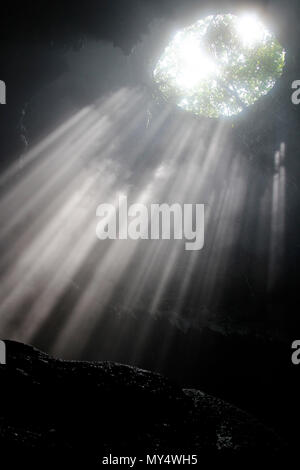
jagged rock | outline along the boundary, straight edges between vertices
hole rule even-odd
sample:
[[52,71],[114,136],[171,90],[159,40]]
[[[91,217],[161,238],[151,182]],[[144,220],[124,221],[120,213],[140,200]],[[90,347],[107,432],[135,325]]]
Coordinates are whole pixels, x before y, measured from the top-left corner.
[[230,462],[234,458],[264,457],[270,459],[285,454],[287,450],[279,438],[272,432],[245,413],[222,401],[196,390],[183,390],[160,375],[132,367],[109,362],[93,363],[57,360],[30,346],[7,340],[7,365],[0,365],[1,396],[0,409],[0,441],[1,455],[6,455],[12,461],[46,461],[75,463],[80,460],[91,463],[101,463],[102,456],[110,455],[143,456],[158,454],[195,454],[200,459],[229,458]]

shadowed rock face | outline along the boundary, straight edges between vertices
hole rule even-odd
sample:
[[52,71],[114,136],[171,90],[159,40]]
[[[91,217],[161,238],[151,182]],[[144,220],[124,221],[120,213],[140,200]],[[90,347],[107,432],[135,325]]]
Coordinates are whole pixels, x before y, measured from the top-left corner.
[[81,461],[92,463],[101,463],[102,457],[111,454],[117,456],[138,456],[142,458],[149,454],[195,454],[201,459],[220,457],[231,459],[260,458],[265,457],[269,459],[286,453],[286,449],[278,437],[245,413],[222,401],[195,390],[182,390],[162,376],[132,367],[108,362],[96,363],[64,361],[52,358],[32,347],[7,340],[7,365],[0,365],[1,396],[0,429],[0,451],[12,461],[31,462],[38,460],[69,463]]

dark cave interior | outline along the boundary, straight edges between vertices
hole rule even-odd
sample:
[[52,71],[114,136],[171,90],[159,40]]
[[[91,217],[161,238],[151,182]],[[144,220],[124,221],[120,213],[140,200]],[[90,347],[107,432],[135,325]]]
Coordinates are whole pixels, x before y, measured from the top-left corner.
[[[7,181],[1,182],[1,197],[19,187],[22,177],[30,179],[30,167],[23,166],[23,156],[73,115],[88,107],[101,118],[101,113],[106,105],[111,125],[105,136],[112,149],[108,161],[115,179],[113,189],[127,184],[133,198],[140,193],[162,158],[169,162],[166,148],[178,145],[185,130],[193,129],[194,140],[183,148],[176,170],[177,175],[191,171],[189,158],[195,151],[194,144],[196,137],[204,150],[212,149],[217,163],[208,169],[203,183],[200,176],[205,167],[198,158],[193,163],[201,181],[200,191],[187,193],[209,205],[213,194],[212,210],[217,214],[207,234],[207,250],[197,258],[182,251],[166,271],[166,260],[172,258],[172,247],[158,256],[150,274],[145,278],[143,260],[150,264],[151,256],[142,246],[125,262],[118,250],[102,269],[108,280],[99,292],[92,282],[96,277],[102,283],[100,264],[107,250],[98,244],[87,249],[81,266],[70,274],[60,271],[60,259],[54,259],[48,271],[47,258],[41,258],[41,270],[28,277],[25,293],[17,305],[12,307],[13,316],[1,322],[1,337],[30,343],[44,351],[69,359],[106,360],[135,365],[165,374],[182,385],[204,390],[248,410],[292,440],[300,415],[298,404],[299,375],[291,362],[291,345],[299,328],[298,310],[300,245],[299,141],[300,113],[291,101],[291,83],[300,77],[300,5],[298,1],[261,0],[253,1],[142,0],[73,2],[47,1],[9,2],[1,7],[0,78],[7,83],[7,105],[0,108],[0,141],[1,173],[5,174],[15,164],[19,170]],[[210,12],[233,12],[254,7],[269,22],[287,53],[287,63],[283,76],[271,92],[250,109],[232,120],[215,121],[190,115],[155,101],[151,73],[164,45],[175,30]],[[54,201],[61,180],[38,202],[33,196],[47,180],[49,175],[45,174],[32,181],[31,193],[16,197],[13,207],[17,210],[31,206],[15,224],[5,230],[11,206],[3,206],[2,224],[5,232],[0,239],[1,250],[5,255],[1,262],[1,283],[11,289],[9,274],[21,248],[30,246],[31,226],[42,232],[45,219],[39,213],[53,203],[53,211],[60,209],[61,201]],[[270,261],[272,214],[259,208],[272,207],[272,185],[276,176],[273,157],[283,144],[285,149],[285,229],[281,240],[282,252]],[[100,167],[96,146],[87,159],[76,161],[70,178],[87,178]],[[225,191],[232,184],[241,189],[225,196],[237,200],[237,209],[218,208]],[[39,304],[36,300],[43,291],[50,306],[42,320],[35,323]],[[72,243],[61,246],[61,255],[72,257],[80,238],[77,225]],[[121,89],[129,90],[124,107],[108,100]],[[65,168],[67,156],[61,152],[46,169]],[[91,191],[83,203],[95,210],[98,193]],[[174,187],[163,187],[159,195],[172,199]],[[92,303],[80,302],[92,286]],[[84,312],[72,331],[72,314]],[[55,273],[61,273],[58,282],[63,282],[64,290],[56,286]],[[136,148],[143,149],[136,159],[130,159]],[[75,132],[89,132],[88,124]],[[17,272],[18,290],[24,288]],[[197,174],[193,173],[191,184],[197,184]],[[220,141],[215,142],[214,137],[220,130]],[[164,288],[163,296],[158,288],[162,281]],[[294,426],[289,423],[291,415],[295,416]],[[272,261],[272,280],[268,277]],[[6,301],[1,291],[1,304]],[[24,319],[24,311],[32,314]],[[136,96],[129,91],[138,89]],[[178,305],[178,291],[182,294]]]

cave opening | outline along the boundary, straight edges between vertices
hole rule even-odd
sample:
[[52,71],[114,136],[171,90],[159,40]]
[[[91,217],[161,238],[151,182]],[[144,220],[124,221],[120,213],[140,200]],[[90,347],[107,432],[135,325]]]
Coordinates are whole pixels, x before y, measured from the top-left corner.
[[246,13],[238,15],[226,14],[210,15],[178,31],[166,47],[153,72],[153,78],[161,93],[165,99],[194,114],[215,118],[222,116],[228,117],[238,114],[270,91],[283,73],[285,62],[285,51],[274,35],[254,13]]

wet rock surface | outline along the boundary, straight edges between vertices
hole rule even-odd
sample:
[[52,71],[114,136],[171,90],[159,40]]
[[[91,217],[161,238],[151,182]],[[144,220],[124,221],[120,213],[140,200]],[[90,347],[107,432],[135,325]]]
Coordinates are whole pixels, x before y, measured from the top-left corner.
[[0,413],[0,451],[12,461],[32,462],[37,460],[74,463],[82,460],[91,464],[101,464],[102,457],[108,455],[141,456],[158,454],[171,455],[197,455],[199,460],[210,459],[260,459],[266,456],[267,460],[288,454],[287,448],[274,432],[268,429],[253,418],[231,405],[197,390],[182,389],[158,374],[115,363],[105,362],[97,363],[64,361],[52,358],[33,347],[7,340],[7,365],[0,365],[1,396]]

